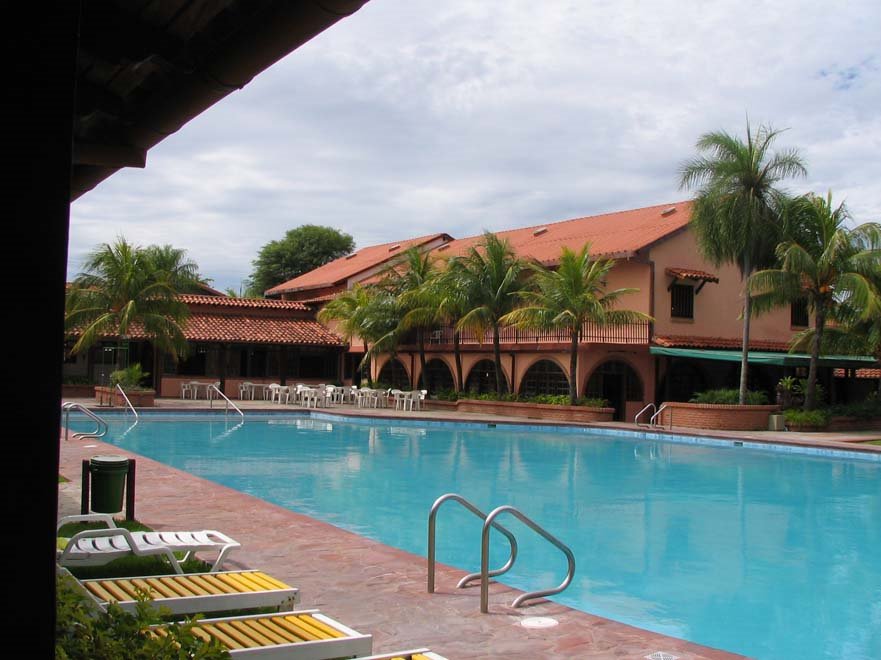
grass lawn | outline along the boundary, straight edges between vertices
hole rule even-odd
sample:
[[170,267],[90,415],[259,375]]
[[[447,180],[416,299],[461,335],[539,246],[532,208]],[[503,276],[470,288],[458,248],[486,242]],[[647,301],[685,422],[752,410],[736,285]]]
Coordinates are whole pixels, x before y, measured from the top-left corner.
[[869,441],[865,444],[881,445],[881,439],[876,440]]

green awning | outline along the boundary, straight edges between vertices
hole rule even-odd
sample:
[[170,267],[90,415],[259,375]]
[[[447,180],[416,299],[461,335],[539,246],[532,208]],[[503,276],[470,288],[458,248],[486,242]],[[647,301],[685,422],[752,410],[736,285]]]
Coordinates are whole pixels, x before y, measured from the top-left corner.
[[[690,348],[672,348],[656,346],[650,346],[650,354],[696,359],[718,360],[740,362],[742,357],[741,351],[735,350],[702,349]],[[748,360],[750,364],[760,364],[796,367],[801,366],[808,367],[810,355],[801,353],[769,352],[749,351]],[[868,356],[838,355],[825,355],[820,357],[819,366],[826,367],[849,368],[869,368],[876,367],[878,363],[874,357]]]

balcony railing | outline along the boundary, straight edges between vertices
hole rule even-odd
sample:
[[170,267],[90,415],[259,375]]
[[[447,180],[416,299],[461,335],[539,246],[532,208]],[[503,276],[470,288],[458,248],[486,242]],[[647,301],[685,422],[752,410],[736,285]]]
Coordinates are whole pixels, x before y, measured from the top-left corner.
[[[645,345],[649,343],[650,325],[647,321],[616,326],[601,326],[587,322],[582,328],[580,343],[590,343],[636,345]],[[505,344],[542,344],[555,343],[568,344],[570,341],[569,332],[560,329],[546,330],[524,330],[511,327],[502,327],[500,331],[500,343]],[[449,345],[453,343],[453,330],[450,326],[427,332],[426,343],[433,345]],[[463,331],[460,336],[461,345],[492,344],[492,333],[487,331],[481,339],[473,331]]]

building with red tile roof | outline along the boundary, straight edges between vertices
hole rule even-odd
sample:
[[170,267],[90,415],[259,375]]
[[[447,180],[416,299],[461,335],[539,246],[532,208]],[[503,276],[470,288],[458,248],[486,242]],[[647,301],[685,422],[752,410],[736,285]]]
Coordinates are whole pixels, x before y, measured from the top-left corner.
[[221,382],[221,389],[229,396],[238,396],[238,384],[245,380],[256,382],[333,382],[339,379],[342,360],[346,346],[340,337],[314,319],[314,310],[301,302],[280,300],[237,298],[220,295],[179,294],[179,299],[188,305],[189,315],[182,329],[191,349],[186,358],[176,363],[154,354],[148,337],[141,326],[131,325],[123,350],[119,337],[110,337],[83,356],[72,356],[65,365],[65,375],[87,377],[96,383],[106,383],[110,373],[124,363],[142,362],[145,370],[155,374],[153,382],[159,396],[179,396],[181,382],[195,379]]
[[444,232],[431,235],[372,246],[361,249],[269,289],[264,294],[269,297],[280,296],[287,300],[326,300],[333,295],[373,276],[389,264],[394,262],[407,250],[413,247],[430,250],[453,239]]
[[[579,395],[606,398],[616,410],[616,418],[629,420],[649,402],[688,400],[696,391],[737,386],[740,363],[730,358],[741,353],[742,280],[736,265],[708,263],[702,256],[689,225],[692,203],[685,200],[642,208],[577,218],[496,232],[520,257],[554,267],[564,247],[576,252],[589,242],[591,256],[616,260],[607,282],[608,289],[633,288],[637,291],[622,299],[621,306],[650,315],[654,321],[617,328],[584,327],[581,337],[576,382]],[[440,260],[454,259],[481,245],[483,234],[457,239],[443,233],[364,249],[349,258],[339,259],[266,292],[318,305],[357,282],[368,283],[393,262],[396,254],[414,245],[433,252]],[[522,394],[568,392],[569,367],[568,336],[556,331],[527,331],[504,327],[501,334],[504,376],[509,389]],[[786,307],[752,318],[750,351],[786,352],[793,334],[805,328],[808,320]],[[426,376],[429,391],[456,389],[456,365],[452,352],[452,328],[439,327],[428,333]],[[476,337],[466,332],[460,337],[463,389],[482,391],[493,388],[493,374],[490,337]],[[374,379],[403,388],[416,387],[421,375],[415,345],[403,345],[394,356],[381,356],[373,366]],[[773,393],[778,378],[785,373],[801,373],[799,358],[776,364],[764,363],[749,367],[750,387]],[[354,341],[349,352],[363,353],[365,347]],[[833,390],[831,369],[825,386]]]

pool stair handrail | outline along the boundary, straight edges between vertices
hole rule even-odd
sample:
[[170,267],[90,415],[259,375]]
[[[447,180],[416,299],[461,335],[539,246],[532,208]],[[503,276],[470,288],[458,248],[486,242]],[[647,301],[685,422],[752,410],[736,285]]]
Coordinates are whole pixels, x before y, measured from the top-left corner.
[[488,568],[490,539],[489,533],[491,528],[497,525],[494,520],[502,513],[510,513],[562,551],[567,559],[568,567],[566,576],[561,584],[554,588],[529,592],[519,595],[510,605],[515,608],[520,607],[527,601],[559,593],[566,589],[573,579],[575,570],[575,558],[570,548],[515,507],[510,505],[504,505],[495,509],[486,517],[483,527],[481,545],[481,588],[480,607],[482,613],[488,613],[489,583],[489,572]]
[[70,426],[69,422],[70,410],[76,410],[81,412],[97,424],[94,431],[88,432],[78,432],[71,434],[74,439],[92,438],[97,439],[103,437],[108,432],[108,425],[106,421],[83,405],[76,402],[63,402],[61,408],[65,415],[64,428],[65,426],[65,441],[67,441],[69,436]]
[[134,415],[136,422],[139,420],[139,416],[137,412],[130,401],[121,385],[117,383],[116,388],[120,393],[125,401],[128,407]]
[[[428,520],[428,593],[435,593],[436,543],[436,519],[439,508],[446,502],[451,500],[457,502],[480,519],[486,521],[487,515],[465,498],[455,493],[447,493],[438,498],[431,507]],[[508,561],[501,567],[487,573],[489,577],[495,577],[508,571],[513,565],[517,556],[517,541],[513,534],[499,523],[491,525],[507,537],[511,550]],[[467,574],[456,584],[457,588],[463,588],[472,581],[481,577],[482,572]]]
[[[654,427],[659,427],[663,428],[663,424],[656,421],[661,418],[662,413],[664,412],[667,407],[667,401],[660,406],[660,407],[652,416],[650,419],[649,426]],[[670,426],[672,429],[672,414],[671,419]]]
[[647,424],[641,423],[639,422],[639,418],[645,413],[651,409],[654,413],[658,409],[652,401],[645,406],[635,415],[634,419],[634,423],[638,426],[651,426],[651,423]]
[[244,423],[245,417],[240,408],[234,403],[215,385],[211,384],[208,388],[209,394],[208,398],[209,400],[209,407],[213,407],[213,397],[209,395],[212,390],[225,400],[226,404],[225,412],[228,415],[230,405],[242,418],[242,423]]

